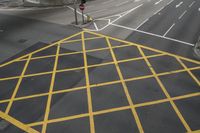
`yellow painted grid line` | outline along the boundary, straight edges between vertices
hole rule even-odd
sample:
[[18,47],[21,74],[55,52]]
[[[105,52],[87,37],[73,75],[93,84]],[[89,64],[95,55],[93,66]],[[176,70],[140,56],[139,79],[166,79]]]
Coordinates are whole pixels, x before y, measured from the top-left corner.
[[[180,96],[177,96],[170,99],[164,99],[158,100],[147,102],[135,104],[132,106],[128,105],[130,106],[125,106],[114,108],[102,110],[94,112],[93,111],[93,115],[100,115],[104,114],[109,113],[120,111],[121,111],[133,108],[133,107],[136,108],[142,107],[149,106],[153,105],[158,104],[169,102],[170,102],[170,100],[176,101],[174,100],[180,100],[188,98],[197,97],[195,96],[200,96],[200,92],[198,92],[196,93],[188,94]],[[64,121],[75,119],[78,119],[84,117],[88,117],[89,115],[89,113],[84,113],[86,114],[80,114],[72,116],[68,116],[59,118],[52,119],[47,121],[47,123],[52,123]],[[43,123],[41,120],[40,122],[36,122],[28,124],[26,125],[31,126],[35,126],[42,125]]]
[[[125,94],[127,98],[129,105],[132,106],[134,105],[128,90],[127,86],[125,82],[121,71],[118,64],[115,54],[111,46],[110,42],[108,38],[106,38],[107,44],[109,46],[111,55],[112,55],[113,61],[115,62],[115,66],[119,77],[121,82],[124,89]],[[143,133],[144,131],[139,118],[135,108],[133,108],[135,107],[131,108],[133,115],[134,119],[135,119],[138,129],[140,133]]]
[[10,61],[0,65],[0,68],[15,62],[28,56],[29,55],[31,55],[46,49],[58,44],[59,44],[65,41],[78,35],[82,33],[80,32],[78,33],[77,33],[68,37],[63,39],[59,41],[44,47],[40,49],[34,51],[28,54],[24,55],[20,57]]
[[[30,60],[40,59],[52,57],[55,57],[55,55],[47,55],[45,56],[34,57]],[[81,39],[77,39],[75,40],[71,40],[60,43],[62,42],[59,43],[63,45],[67,44],[70,45],[68,43],[78,42],[82,40]],[[68,53],[60,54],[60,56],[67,55],[75,54],[82,53],[82,51],[78,51],[76,52]],[[98,39],[103,37],[92,37],[90,38],[85,38],[85,40],[93,40]],[[18,62],[19,61],[25,61],[28,59],[23,59],[24,57],[23,58],[19,57],[19,59],[18,57],[16,61]],[[55,42],[53,46],[50,46],[53,47],[55,45],[59,44],[58,43],[57,41],[56,44]],[[50,48],[49,46],[48,48]],[[37,49],[39,50],[41,49]],[[39,52],[41,51],[37,51]]]
[[58,56],[60,49],[60,44],[58,44],[56,54],[54,66],[52,76],[51,82],[49,90],[48,98],[46,108],[44,119],[44,121],[42,129],[42,133],[46,133],[47,123],[50,111],[51,106],[52,94],[54,87],[54,85],[56,73],[58,62],[58,60],[59,56]]
[[[28,77],[37,76],[50,74],[53,72],[51,71],[47,72],[43,72],[39,73],[31,74],[24,75],[24,77]],[[108,62],[91,65],[88,65],[88,68],[90,68],[102,66],[108,65],[110,64],[114,64],[114,62],[112,61],[110,62]],[[68,68],[55,71],[57,72],[64,72],[76,70],[84,69],[84,67],[77,67],[73,68]],[[118,61],[118,63],[128,62],[130,61],[143,60],[143,57],[136,57],[138,58],[134,58],[126,59]],[[0,78],[0,81],[8,80],[13,79],[19,78],[21,76],[13,76],[15,77]],[[163,56],[163,54],[158,54],[156,55],[152,55],[146,57],[148,58],[152,58],[156,57]]]
[[[61,42],[61,45],[74,42],[82,42],[82,41],[81,37],[80,39],[68,40]],[[92,40],[103,38],[104,37],[89,37],[84,39],[87,40],[85,41]]]
[[16,86],[12,95],[11,100],[10,100],[5,112],[7,114],[8,114],[10,110],[13,103],[14,99],[16,96],[21,83],[24,75],[28,66],[28,65],[30,61],[30,59],[32,55],[29,55],[28,59],[25,64],[22,72],[20,77],[19,78]]
[[[200,64],[200,62],[185,58],[184,57],[176,56],[176,55],[174,55],[167,53],[161,51],[161,52],[166,54],[170,56],[172,56],[175,57],[179,59],[179,58],[183,60],[186,60],[197,64]],[[150,50],[151,48],[148,48],[148,47],[143,47],[141,46],[143,48]],[[176,73],[177,72],[185,71],[185,70],[179,70],[175,72]],[[166,72],[165,74],[169,74],[173,72]],[[138,46],[138,44],[134,44],[134,46]],[[171,99],[167,99],[167,100],[172,100],[172,98]],[[159,76],[159,74],[156,74],[157,76]],[[155,49],[152,50],[152,51],[155,51]],[[188,70],[192,70],[192,69],[188,69]],[[20,57],[20,60],[22,57]],[[113,83],[118,81],[115,81]],[[130,43],[129,41],[128,43]],[[132,43],[130,45],[132,45]],[[23,58],[25,58],[23,57]],[[121,40],[120,40],[121,41]],[[187,70],[186,71],[187,71]],[[19,77],[18,77],[19,78]],[[48,93],[49,94],[49,93]],[[166,100],[166,99],[165,100]]]
[[196,77],[187,67],[179,58],[176,58],[177,60],[183,67],[188,73],[196,83],[200,86],[200,82],[199,81]]
[[[200,64],[200,62],[198,61],[183,57],[179,56],[180,55],[170,54],[170,53],[155,49],[151,48],[141,45],[140,45],[142,48],[150,50],[155,52],[164,53],[170,56],[177,57],[183,60],[189,61],[197,64]],[[138,46],[140,44],[137,44],[130,42],[122,40],[108,36],[92,32],[88,31],[84,31],[84,32],[89,33],[95,35],[100,37],[98,38],[103,38],[108,37],[113,40],[123,43],[134,46]],[[79,35],[80,34],[82,33],[81,32],[77,33],[73,35],[63,39],[50,45],[37,50],[29,54],[34,54],[41,51],[46,49],[59,43],[61,43],[67,40],[69,40],[69,39]],[[0,67],[2,67],[17,61],[19,61],[19,60],[24,58],[28,56],[26,55],[30,55],[28,54],[27,54],[23,56],[15,59],[6,63],[0,65]],[[76,39],[75,41],[77,41]]]
[[[15,101],[24,100],[26,99],[39,97],[44,96],[46,96],[50,93],[43,93],[41,94],[37,94],[26,96],[21,97],[17,97],[13,99]],[[77,87],[69,89],[60,90],[56,90],[51,93],[53,94],[58,94],[62,93],[75,91],[77,90],[81,90],[86,88],[86,86],[80,86],[82,87]],[[91,89],[94,87],[99,87],[107,85],[110,85],[122,82],[120,80],[116,80],[116,81],[107,82],[96,84],[92,84],[90,85]],[[154,75],[146,75],[144,76],[136,77],[125,79],[124,80],[125,82],[132,81],[140,80],[154,77]],[[159,76],[163,76],[167,75],[174,74],[182,72],[186,72],[185,68],[180,70],[175,70],[175,71],[160,73],[156,75]],[[4,100],[0,100],[0,103],[5,103],[10,101],[10,99],[6,99]],[[197,67],[193,68],[188,69],[190,70],[196,70],[200,69],[200,67]]]
[[90,133],[95,133],[95,127],[93,113],[92,103],[92,99],[90,87],[89,74],[88,70],[87,57],[85,45],[84,35],[83,31],[81,35],[82,37],[82,45],[84,60],[85,71],[86,85],[87,91],[88,107],[89,114],[90,124]]
[[22,130],[27,132],[28,133],[40,133],[34,129],[33,129],[25,124],[19,121],[4,113],[0,111],[0,118],[1,118],[10,123],[14,125]]
[[[109,48],[107,47],[103,48],[94,49],[86,50],[86,53],[99,52],[100,51],[109,50]],[[75,52],[65,53],[60,53],[59,56],[64,56],[71,55],[80,54],[84,52],[82,51],[73,51]],[[54,57],[57,55],[46,55],[44,56],[32,57],[31,60],[43,59],[46,58]],[[130,45],[129,44],[125,44],[123,45],[118,46],[114,46],[111,48],[118,49],[116,48],[130,47]],[[19,59],[21,60],[17,60],[17,62],[24,61],[28,60],[26,59]]]
[[191,131],[193,132],[187,132],[190,133],[200,133],[200,128],[199,130]]
[[110,36],[104,35],[94,32],[88,31],[84,31],[84,32],[92,34],[98,36],[103,37],[107,38],[106,37],[113,40],[123,43],[129,44],[131,47],[131,45],[134,46],[138,47],[138,46],[145,49],[156,52],[165,54],[173,57],[177,57],[183,60],[184,60],[195,63],[200,65],[200,62],[196,60],[194,60],[184,57],[174,54],[173,54],[163,51],[148,47],[140,44],[135,44],[137,43],[130,42],[116,38]]
[[171,98],[169,94],[161,81],[157,75],[154,69],[151,65],[151,64],[147,58],[146,57],[144,53],[141,48],[142,47],[138,47],[141,54],[145,59],[145,61],[147,64],[149,68],[153,74],[155,78],[160,86],[163,92],[167,98],[168,100],[169,98],[170,103],[172,106],[177,115],[182,123],[186,129],[186,130],[190,132],[191,130],[191,129],[180,112],[178,108],[175,104],[173,100],[171,100]]

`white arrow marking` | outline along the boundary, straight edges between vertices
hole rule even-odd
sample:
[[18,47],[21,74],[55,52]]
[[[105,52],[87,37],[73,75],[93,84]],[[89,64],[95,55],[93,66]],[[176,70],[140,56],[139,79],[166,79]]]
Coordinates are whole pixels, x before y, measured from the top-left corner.
[[176,4],[176,8],[177,8],[183,4],[183,2],[180,2],[177,6]]

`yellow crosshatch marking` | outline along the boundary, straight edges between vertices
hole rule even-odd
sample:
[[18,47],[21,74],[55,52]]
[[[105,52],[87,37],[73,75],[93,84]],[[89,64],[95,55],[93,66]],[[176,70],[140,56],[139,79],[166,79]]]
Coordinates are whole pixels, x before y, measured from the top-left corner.
[[[128,110],[131,110],[132,114],[132,118],[136,125],[138,131],[141,133],[145,132],[145,126],[141,119],[141,117],[138,113],[137,108],[159,105],[165,103],[169,103],[186,132],[200,132],[196,129],[192,129],[191,124],[182,112],[178,105],[177,107],[176,101],[198,97],[200,97],[200,91],[193,92],[179,95],[172,96],[168,91],[167,87],[163,82],[161,78],[162,76],[177,75],[183,73],[187,74],[196,85],[200,88],[200,82],[198,77],[192,71],[200,71],[200,62],[198,61],[176,55],[151,48],[141,45],[125,41],[107,36],[92,32],[87,31],[83,31],[52,44],[23,56],[0,65],[0,72],[10,66],[16,63],[24,63],[20,74],[0,75],[0,82],[10,82],[12,79],[17,81],[10,96],[3,99],[0,96],[0,104],[7,104],[6,109],[0,112],[0,117],[11,123],[17,127],[29,133],[35,133],[39,132],[46,133],[50,124],[58,123],[59,122],[75,120],[83,118],[88,118],[89,122],[89,129],[91,133],[97,133],[97,125],[95,121],[95,117],[111,113]],[[85,112],[77,114],[62,116],[64,117],[51,118],[50,115],[53,102],[53,96],[59,94],[68,94],[77,92],[86,91],[87,103],[88,112]],[[110,85],[114,85],[117,84],[121,84],[128,104],[124,106],[108,108],[109,109],[95,110],[94,107],[94,98],[92,94],[93,88],[100,87],[104,87]],[[139,103],[135,103],[131,96],[127,83],[132,81],[137,82],[151,78],[155,79],[161,90],[165,96],[165,98]],[[15,113],[12,110],[17,102],[26,102],[24,101],[43,97],[47,98],[42,116],[39,120],[28,122],[22,122],[15,117]],[[38,76],[46,76],[51,75],[50,83],[47,92],[29,94],[21,96],[18,96],[19,91],[24,79],[37,77]],[[74,71],[80,74],[83,71],[84,84],[80,86],[74,86],[70,88],[59,89],[55,90],[56,76],[59,74],[63,74],[67,72],[74,72]],[[127,78],[124,74],[120,65],[124,63],[136,62],[137,61],[141,61],[145,62],[150,73],[148,74]],[[110,65],[114,66],[116,70],[116,75],[118,75],[118,79],[114,80],[95,83],[92,83],[92,75],[96,68],[110,66]],[[174,70],[164,71],[159,72],[156,67],[152,64],[151,60],[159,58],[164,60],[164,57],[169,57],[175,59],[176,64],[182,66]],[[54,60],[53,68],[50,70],[31,73],[27,73],[32,61],[36,61],[40,62],[40,60],[50,58]],[[70,67],[62,69],[58,69],[59,63],[59,59],[66,56],[74,56],[78,54],[82,56],[83,66]],[[97,52],[103,52],[108,50],[112,59],[105,62],[98,62],[94,64],[89,64],[90,54]],[[124,59],[118,59],[118,53],[114,52],[116,50],[130,47],[137,49],[140,55],[139,57],[128,57]],[[87,49],[88,41],[94,41],[102,38],[106,42],[106,47]],[[81,50],[61,53],[61,48],[70,44],[71,43],[78,43]],[[36,56],[33,55],[55,46],[56,50],[55,54]],[[42,130],[40,131],[33,128],[35,126],[41,126]],[[146,55],[145,50],[153,52],[155,54]],[[113,45],[111,41],[119,42],[121,45]],[[186,62],[193,64],[193,66],[187,66]],[[79,36],[81,37],[78,39],[72,39]],[[89,45],[95,45],[94,43]],[[68,84],[67,80],[65,84]]]

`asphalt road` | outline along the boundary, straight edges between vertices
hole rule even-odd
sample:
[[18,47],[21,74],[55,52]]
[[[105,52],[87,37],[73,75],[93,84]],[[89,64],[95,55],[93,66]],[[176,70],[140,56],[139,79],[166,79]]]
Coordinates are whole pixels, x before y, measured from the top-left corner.
[[[192,47],[196,42],[200,34],[200,27],[199,23],[200,19],[200,2],[191,0],[192,1],[184,0],[156,0],[136,1],[132,1],[128,0],[130,1],[121,2],[121,4],[111,1],[106,4],[114,5],[115,10],[119,10],[123,8],[126,14],[123,14],[123,12],[119,12],[108,17],[97,17],[94,25],[89,28],[93,31],[95,31],[130,41],[162,50],[183,56],[189,57],[194,59],[192,52]],[[104,8],[99,11],[102,12],[109,12],[109,9],[103,10]],[[112,7],[110,10],[114,10]]]
[[[100,1],[97,0],[93,1],[88,1],[85,8],[84,13],[91,16],[95,20],[93,24],[86,28],[92,31],[97,31],[104,34],[134,42],[169,52],[194,59],[192,51],[192,47],[196,42],[200,33],[200,27],[199,23],[200,19],[200,2],[193,0],[190,1],[186,0],[123,0],[125,1],[117,0],[106,0]],[[54,8],[50,7],[44,8],[24,8],[0,9],[1,13],[5,15],[13,15],[22,18],[26,21],[26,19],[30,19],[36,22],[50,23],[61,26],[68,25],[74,21],[74,15],[73,11],[72,6],[67,6]],[[81,14],[79,9],[78,12],[78,20],[81,21]]]
[[[37,49],[36,47],[37,47],[39,48],[51,43],[57,40],[65,37],[80,31],[80,29],[74,27],[69,25],[60,25],[55,23],[44,21],[27,18],[23,18],[19,16],[14,15],[4,14],[0,12],[0,54],[0,62],[2,62],[6,60],[28,48],[32,46],[36,48],[31,47],[31,51]],[[33,45],[37,44],[37,46]]]
[[[199,19],[200,21],[199,12],[200,2],[191,0],[100,0],[94,0],[87,3],[84,13],[89,15],[95,19],[94,23],[86,28],[89,30],[99,32],[109,36],[100,36],[81,32],[86,37],[93,37],[92,40],[65,42],[59,42],[50,48],[30,55],[5,67],[1,67],[0,74],[0,87],[2,90],[0,94],[0,110],[7,110],[11,116],[26,124],[51,119],[59,119],[65,117],[70,119],[79,113],[81,118],[66,121],[62,120],[47,125],[47,132],[89,132],[90,126],[89,114],[85,116],[81,115],[92,111],[99,112],[97,111],[105,112],[105,114],[96,114],[94,117],[96,132],[101,133],[124,132],[128,133],[133,131],[138,132],[138,128],[132,119],[131,109],[120,109],[120,110],[108,113],[106,109],[114,109],[113,106],[120,107],[126,107],[131,101],[130,96],[138,105],[147,102],[151,103],[146,107],[142,107],[138,106],[138,113],[145,130],[153,133],[158,132],[186,132],[185,127],[181,124],[180,120],[184,122],[176,113],[174,108],[178,108],[186,120],[193,130],[199,130],[199,68],[192,68],[200,66],[198,62],[185,60],[181,57],[164,53],[141,49],[140,45],[144,45],[156,49],[194,59],[192,52],[192,48],[198,37],[200,31]],[[0,8],[0,62],[23,54],[39,49],[55,41],[75,33],[81,30],[81,29],[68,25],[74,21],[73,10],[71,6],[51,8],[53,7],[42,8]],[[137,47],[127,44],[128,46],[123,45],[121,41],[114,41],[110,36],[119,38],[140,44]],[[175,100],[167,99],[167,102],[150,106],[154,100],[163,100],[168,97],[167,91],[172,98],[178,98]],[[40,132],[44,125],[40,124],[32,127]],[[129,102],[125,97],[124,88],[126,93],[130,93]],[[2,101],[10,98],[14,96],[14,102]],[[177,96],[186,97],[183,103]],[[72,39],[82,39],[80,34]],[[171,102],[175,102],[178,107],[171,106]],[[14,126],[6,131],[16,130]],[[81,19],[80,10],[78,10],[79,18],[79,22]],[[144,54],[153,57],[144,58]],[[92,102],[88,102],[88,97],[91,97]],[[184,62],[186,67],[179,62]],[[161,74],[165,74],[158,76],[154,73]],[[12,93],[15,88],[16,93]],[[87,93],[91,91],[91,96]],[[52,88],[53,93],[49,92]],[[46,101],[50,101],[48,105]]]

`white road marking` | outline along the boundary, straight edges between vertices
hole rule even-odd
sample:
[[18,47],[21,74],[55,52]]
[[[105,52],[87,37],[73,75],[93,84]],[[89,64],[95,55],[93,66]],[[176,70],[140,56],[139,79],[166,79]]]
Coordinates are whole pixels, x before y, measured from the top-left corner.
[[[124,12],[123,15],[119,14],[113,15],[109,17],[118,17],[116,19],[111,22],[109,18],[108,17],[97,19],[100,20],[105,19],[103,20],[107,19],[109,21],[107,25],[98,30],[96,30],[96,31],[100,31],[103,30],[113,23],[125,16],[129,14],[130,13],[143,5],[144,4],[141,4],[137,6],[128,11]],[[95,31],[95,30],[89,30],[91,31]]]
[[163,7],[156,11],[154,14],[155,15],[160,12],[160,11],[164,9],[164,5]]
[[186,10],[179,16],[179,20],[184,16],[187,11]]
[[94,25],[96,30],[98,31],[99,30],[97,25],[94,21],[93,23]]
[[169,32],[175,25],[175,24],[174,22],[171,26],[166,32],[163,36],[165,37]]
[[136,29],[138,29],[145,23],[150,19],[148,18],[142,22]]
[[171,0],[171,1],[166,4],[168,5],[174,1],[175,0]]
[[190,9],[196,1],[194,1],[189,5]]
[[118,6],[117,7],[125,4],[129,2],[129,0],[125,1],[119,4],[118,4],[114,6]]
[[188,45],[193,46],[194,46],[194,44],[186,42],[171,38],[162,36],[160,35],[154,34],[152,33],[139,30],[124,26],[116,24],[110,24],[113,26],[119,27],[125,29],[132,30],[130,31],[135,31],[149,35],[155,36],[161,38],[173,41]]
[[177,6],[176,4],[176,8],[180,7],[183,3],[182,0]]
[[197,10],[200,11],[200,8]]
[[164,0],[160,0],[158,1],[153,5],[156,5],[163,1]]

